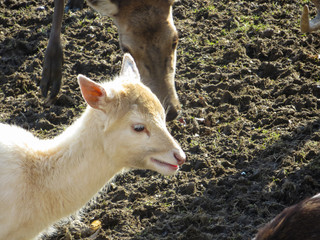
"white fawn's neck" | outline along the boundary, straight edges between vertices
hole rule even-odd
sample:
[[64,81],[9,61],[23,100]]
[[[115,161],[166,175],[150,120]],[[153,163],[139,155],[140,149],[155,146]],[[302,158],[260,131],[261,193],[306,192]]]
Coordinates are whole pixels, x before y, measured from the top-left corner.
[[87,109],[80,119],[79,119],[59,136],[51,140],[45,140],[44,142],[49,145],[48,150],[49,154],[39,161],[41,167],[37,168],[37,174],[40,176],[37,182],[39,189],[45,189],[45,199],[49,195],[56,203],[50,206],[55,208],[46,210],[50,211],[56,211],[54,213],[69,214],[75,211],[85,204],[95,194],[99,191],[107,181],[123,168],[115,163],[119,162],[110,158],[109,154],[104,152],[103,141],[108,141],[105,139],[101,139],[103,135],[103,128],[99,124],[92,113],[93,109]]

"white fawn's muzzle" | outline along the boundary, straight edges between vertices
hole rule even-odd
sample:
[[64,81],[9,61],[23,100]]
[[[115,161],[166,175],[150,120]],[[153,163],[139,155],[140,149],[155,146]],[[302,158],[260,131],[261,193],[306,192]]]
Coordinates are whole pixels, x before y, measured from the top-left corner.
[[180,166],[185,163],[186,159],[186,156],[182,149],[178,148],[174,148],[174,149],[168,152],[163,154],[159,154],[155,155],[150,158],[150,164],[149,168],[158,172],[165,175],[171,175],[175,173],[179,170],[179,166]]

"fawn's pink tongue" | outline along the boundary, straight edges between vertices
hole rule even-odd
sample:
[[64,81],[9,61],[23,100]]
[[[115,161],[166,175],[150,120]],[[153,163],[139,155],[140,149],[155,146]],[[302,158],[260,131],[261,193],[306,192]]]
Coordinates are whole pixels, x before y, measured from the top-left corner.
[[178,169],[178,165],[175,165],[161,161],[156,159],[152,158],[152,161],[160,165],[168,167],[174,170],[177,170]]

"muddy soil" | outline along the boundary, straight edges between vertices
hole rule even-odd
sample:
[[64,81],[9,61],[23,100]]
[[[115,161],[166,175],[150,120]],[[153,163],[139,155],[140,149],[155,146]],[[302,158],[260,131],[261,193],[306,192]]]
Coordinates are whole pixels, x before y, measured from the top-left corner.
[[[189,159],[176,176],[166,177],[150,171],[135,170],[117,177],[109,187],[102,190],[96,198],[85,206],[79,216],[67,219],[43,235],[42,239],[84,239],[91,236],[90,225],[95,219],[101,221],[101,229],[91,238],[100,239],[203,239],[236,240],[251,239],[259,228],[288,206],[293,204],[320,191],[320,61],[318,55],[320,48],[320,33],[302,34],[299,29],[299,19],[304,1],[293,0],[284,1],[259,0],[255,1],[181,0],[174,4],[174,20],[180,36],[176,73],[176,85],[183,109],[181,117],[185,122],[177,120],[168,123],[169,130],[181,144]],[[46,106],[39,90],[43,60],[50,29],[53,10],[53,1],[37,0],[5,0],[0,2],[0,121],[21,126],[42,138],[49,138],[58,134],[78,117],[85,107],[76,80],[77,74],[82,73],[97,81],[109,79],[119,72],[122,56],[118,41],[117,29],[109,18],[101,16],[86,6],[82,11],[67,13],[64,18],[63,35],[65,54],[63,87],[56,103],[51,106]],[[316,8],[309,2],[313,17]]]

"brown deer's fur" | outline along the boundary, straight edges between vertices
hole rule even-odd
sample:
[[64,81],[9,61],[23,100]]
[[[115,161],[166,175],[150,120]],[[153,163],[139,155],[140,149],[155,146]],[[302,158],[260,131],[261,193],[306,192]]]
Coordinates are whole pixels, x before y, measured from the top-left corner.
[[257,235],[254,240],[320,240],[320,194],[318,194],[299,203],[285,209],[270,222],[267,225],[260,229]]
[[[178,41],[178,35],[173,22],[172,13],[172,8],[173,0],[91,0],[87,0],[88,4],[93,8],[102,14],[110,16],[114,21],[118,28],[120,45],[124,52],[129,52],[134,58],[140,73],[142,81],[145,84],[154,92],[167,111],[167,120],[172,120],[177,116],[180,106],[174,83],[176,60],[176,49]],[[45,57],[42,81],[40,85],[43,95],[46,96],[51,87],[50,99],[53,99],[57,95],[60,88],[62,75],[61,72],[63,55],[60,38],[63,10],[63,0],[55,0],[55,8],[53,20],[53,26],[48,45]]]

